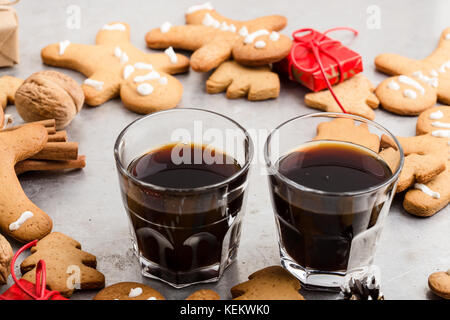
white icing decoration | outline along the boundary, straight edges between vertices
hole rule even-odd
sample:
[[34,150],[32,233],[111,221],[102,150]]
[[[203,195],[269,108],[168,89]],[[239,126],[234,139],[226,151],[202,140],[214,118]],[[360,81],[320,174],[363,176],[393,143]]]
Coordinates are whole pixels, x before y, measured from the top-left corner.
[[429,119],[434,120],[442,119],[444,116],[444,115],[441,110],[437,110],[439,111],[434,112],[429,115]]
[[450,138],[450,130],[437,130],[432,132],[432,136],[436,137],[445,138]]
[[254,45],[255,48],[264,48],[266,46],[266,42],[262,40],[258,40],[260,41],[256,41]]
[[135,71],[135,69],[132,65],[129,65],[125,66],[125,67],[123,71],[123,78],[126,79]]
[[247,28],[245,27],[247,26],[243,26],[239,31],[239,35],[243,36],[244,37],[248,35],[249,33]]
[[157,300],[157,298],[155,297],[150,297],[146,300]]
[[433,68],[430,72],[430,75],[434,77],[438,77],[439,76],[438,72],[434,69]]
[[244,40],[244,43],[249,44],[253,42],[257,37],[264,35],[269,35],[269,32],[265,29],[261,29],[259,30],[247,35]]
[[270,40],[274,41],[278,41],[280,37],[280,34],[278,32],[274,31],[272,31],[269,37]]
[[225,21],[220,25],[220,30],[224,31],[228,31],[229,27]]
[[417,97],[417,93],[413,90],[409,89],[405,89],[403,93],[405,97],[411,98],[412,99],[416,99]]
[[449,68],[450,70],[450,61],[448,61],[444,63],[440,66],[439,71],[441,73],[445,73],[447,68]]
[[445,38],[446,40],[450,40],[450,33],[448,34],[446,34]]
[[84,84],[88,85],[94,88],[99,91],[100,91],[104,88],[103,87],[104,82],[91,79],[86,79],[84,82]]
[[170,22],[165,22],[161,25],[160,29],[162,33],[166,33],[170,30],[172,26]]
[[168,84],[168,80],[167,77],[162,77],[159,79],[159,83],[163,85],[164,85]]
[[411,78],[404,75],[402,75],[398,77],[398,81],[402,83],[407,84],[413,87],[419,91],[422,95],[425,94],[425,90],[418,82]]
[[229,29],[229,31],[234,33],[234,31],[235,33],[237,29],[236,28],[234,24],[230,24]]
[[139,94],[144,96],[152,93],[154,89],[150,84],[146,83],[142,83],[137,86],[137,90]]
[[30,211],[26,211],[22,213],[18,220],[17,220],[9,225],[9,230],[11,231],[15,231],[19,229],[27,220],[33,217],[33,213]]
[[141,69],[152,70],[153,68],[154,67],[150,64],[145,63],[141,62],[138,62],[134,64],[135,68],[137,69]]
[[450,129],[450,123],[446,123],[438,121],[433,121],[431,125],[438,128],[443,128]]
[[171,47],[167,48],[164,52],[170,59],[171,63],[175,64],[176,62],[177,64],[178,59],[176,54],[173,48]]
[[60,56],[64,54],[67,48],[71,43],[69,40],[64,40],[59,43],[59,54]]
[[134,82],[138,83],[139,82],[143,82],[149,80],[159,79],[160,78],[160,74],[159,73],[155,71],[151,71],[151,72],[146,74],[146,75],[141,76],[137,76],[134,78]]
[[129,59],[127,54],[124,51],[123,52],[119,46],[116,46],[114,50],[114,55],[118,58],[119,58],[121,63],[127,63]]
[[[423,71],[417,71],[413,73],[412,72],[412,76],[416,77],[425,82],[429,85],[435,88],[437,88],[439,83],[439,81],[437,77],[430,77],[426,76],[421,72]],[[433,70],[431,70],[435,72],[437,71]]]
[[115,23],[117,24],[108,24],[104,25],[102,29],[105,30],[107,30],[126,31],[126,26],[120,23]]
[[206,3],[198,5],[196,5],[189,7],[186,13],[189,14],[193,13],[200,10],[215,10],[210,2],[206,2]]
[[434,191],[430,189],[430,188],[423,184],[419,183],[415,183],[414,188],[420,190],[426,194],[433,198],[438,199],[440,198],[440,193]]
[[142,288],[138,287],[136,288],[132,288],[130,291],[129,295],[127,295],[131,298],[134,298],[140,296],[143,292]]
[[[217,28],[221,27],[221,23],[217,20],[212,17],[209,13],[206,13],[203,20],[202,19],[202,24],[206,26],[210,26],[216,28]],[[227,24],[224,21],[225,25]],[[228,30],[223,30],[226,31]],[[228,29],[228,26],[227,27]]]
[[398,90],[400,89],[400,85],[396,82],[397,81],[391,80],[388,85],[388,88],[394,90]]

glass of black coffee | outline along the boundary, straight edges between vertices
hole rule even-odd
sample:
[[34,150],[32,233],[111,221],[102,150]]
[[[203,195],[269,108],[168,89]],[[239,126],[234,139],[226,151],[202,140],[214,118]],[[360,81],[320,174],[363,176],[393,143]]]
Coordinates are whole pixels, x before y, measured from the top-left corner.
[[245,129],[231,119],[213,112],[196,109],[179,108],[173,110],[158,112],[137,120],[124,129],[118,138],[115,147],[115,155],[124,206],[128,214],[134,250],[139,259],[143,275],[161,280],[175,287],[179,288],[198,283],[217,281],[225,270],[236,258],[241,232],[241,226],[245,203],[248,170],[253,154],[253,146],[249,135]]
[[[332,113],[317,113],[294,118],[278,126],[268,137],[265,147],[265,158],[269,173],[269,181],[273,206],[278,230],[281,264],[299,279],[306,288],[332,290],[339,288],[345,276],[357,272],[363,272],[372,266],[375,251],[385,218],[388,213],[395,190],[399,174],[403,164],[403,152],[396,138],[386,129],[374,122],[356,116]],[[371,140],[372,147],[360,141],[360,127],[371,133],[367,140]],[[318,126],[325,128],[330,125],[335,128],[326,136],[318,136]],[[346,129],[334,127],[336,123],[345,124]]]

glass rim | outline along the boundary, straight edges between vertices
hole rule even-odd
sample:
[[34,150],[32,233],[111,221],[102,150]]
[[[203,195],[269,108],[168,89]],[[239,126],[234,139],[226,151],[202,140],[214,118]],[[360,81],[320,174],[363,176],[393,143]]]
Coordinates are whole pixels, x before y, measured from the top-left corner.
[[[388,130],[383,126],[374,121],[358,116],[350,114],[331,112],[320,112],[316,113],[311,113],[297,116],[281,123],[271,131],[266,140],[264,146],[264,158],[269,171],[269,175],[275,175],[287,184],[302,191],[324,196],[331,196],[329,197],[338,196],[356,196],[368,193],[371,193],[388,185],[397,180],[400,173],[403,167],[404,161],[404,153],[402,147],[396,137]],[[354,191],[340,192],[333,192],[320,190],[304,186],[290,179],[282,174],[277,170],[273,169],[273,165],[268,151],[272,136],[283,127],[291,122],[302,119],[309,118],[314,118],[312,117],[335,118],[348,118],[372,125],[387,134],[394,140],[400,154],[400,161],[398,167],[391,177],[382,182],[368,188]],[[299,147],[303,145],[305,143],[301,143]],[[325,140],[329,142],[334,140]]]
[[[138,185],[160,191],[166,191],[174,193],[182,193],[205,192],[214,189],[218,189],[228,184],[240,176],[247,171],[252,161],[254,154],[253,142],[249,133],[244,127],[234,120],[229,117],[213,111],[196,108],[187,108],[177,108],[159,111],[152,113],[137,119],[128,124],[119,134],[114,145],[114,155],[116,166],[121,173]],[[244,165],[235,173],[229,177],[217,183],[200,187],[190,188],[181,188],[165,187],[143,181],[130,174],[128,170],[122,164],[119,152],[119,148],[125,134],[136,124],[147,120],[153,117],[163,114],[177,112],[183,112],[186,111],[192,111],[204,113],[209,113],[229,121],[241,131],[242,131],[248,142],[248,156],[246,157]]]

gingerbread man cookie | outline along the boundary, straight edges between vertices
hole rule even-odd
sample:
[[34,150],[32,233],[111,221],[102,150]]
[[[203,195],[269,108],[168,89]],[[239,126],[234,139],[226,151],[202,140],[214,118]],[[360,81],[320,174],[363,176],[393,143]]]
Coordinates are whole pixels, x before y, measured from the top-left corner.
[[31,248],[31,255],[24,260],[20,266],[24,279],[34,283],[36,276],[36,267],[39,260],[44,260],[46,264],[47,276],[47,287],[51,290],[56,290],[66,297],[70,297],[76,289],[96,289],[103,288],[105,283],[105,279],[103,274],[96,270],[96,257],[88,253],[81,250],[81,244],[75,240],[59,232],[54,232],[37,242],[36,246]]
[[171,50],[167,50],[166,53],[152,54],[143,52],[130,43],[129,26],[121,21],[105,25],[98,33],[96,39],[96,45],[73,44],[67,40],[47,46],[41,52],[43,62],[48,65],[76,70],[82,73],[87,77],[82,86],[87,104],[93,106],[97,106],[109,100],[120,96],[124,104],[129,110],[142,114],[175,107],[181,99],[183,89],[181,83],[170,75],[187,71],[190,62],[185,56],[176,54]]
[[395,54],[382,54],[376,57],[375,61],[375,65],[378,70],[389,75],[406,75],[423,81],[427,83],[432,87],[437,88],[437,98],[441,103],[449,105],[450,101],[450,27],[442,32],[438,46],[427,58],[420,60],[411,59]]
[[103,289],[92,299],[95,300],[165,300],[164,296],[160,293],[154,289],[146,285],[134,282],[123,282],[114,284]]
[[401,115],[418,115],[423,111],[434,106],[437,101],[437,89],[426,82],[420,79],[404,75],[387,78],[378,85],[375,91],[376,96],[380,101],[380,105],[386,110]]
[[271,71],[270,66],[256,67],[247,67],[240,65],[234,61],[226,61],[220,65],[206,82],[206,91],[211,94],[222,92],[226,90],[226,97],[230,99],[245,97],[252,101],[265,100],[278,97],[280,90],[280,82],[277,74]]
[[179,26],[173,26],[168,22],[164,23],[161,27],[148,32],[146,36],[147,45],[151,48],[160,49],[171,47],[193,51],[191,58],[191,66],[195,71],[206,72],[217,67],[223,62],[233,57],[238,63],[249,66],[261,66],[280,61],[289,53],[292,43],[291,39],[277,32],[285,27],[287,18],[280,16],[269,16],[247,21],[237,21],[226,18],[220,15],[209,5],[198,5],[188,9],[186,16],[187,25]]
[[47,142],[48,136],[46,128],[38,124],[28,124],[17,129],[9,131],[0,132],[0,175],[2,179],[0,186],[0,231],[4,234],[9,236],[21,242],[27,242],[44,237],[52,230],[52,221],[48,215],[28,199],[24,192],[16,175],[14,167],[16,163],[29,158],[42,150]]
[[[334,92],[345,109],[348,113],[360,116],[372,120],[376,117],[373,109],[378,109],[379,101],[373,92],[374,88],[369,79],[362,74],[359,74],[334,86],[333,87]],[[307,106],[317,109],[329,112],[342,112],[329,90],[318,92],[305,94],[305,102]]]
[[251,274],[248,281],[235,286],[230,290],[234,300],[304,300],[304,297],[299,293],[300,287],[300,281],[297,279],[284,269],[278,266],[271,266]]

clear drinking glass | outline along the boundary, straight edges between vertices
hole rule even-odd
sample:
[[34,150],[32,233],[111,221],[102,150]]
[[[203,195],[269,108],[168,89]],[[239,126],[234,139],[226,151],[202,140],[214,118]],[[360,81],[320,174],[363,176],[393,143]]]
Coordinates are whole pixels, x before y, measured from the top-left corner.
[[[133,246],[140,262],[143,275],[161,280],[175,287],[180,288],[196,283],[217,281],[225,270],[236,258],[240,238],[242,221],[246,199],[247,176],[253,155],[253,144],[247,131],[233,120],[214,112],[196,109],[178,108],[154,113],[133,122],[123,130],[117,139],[114,151],[123,202],[129,217]],[[148,152],[172,143],[202,145],[224,153],[234,159],[240,168],[236,173],[216,184],[187,189],[167,188],[147,183],[138,179],[129,172],[128,168],[133,161]]]
[[[387,130],[375,122],[356,116],[338,113],[317,113],[297,117],[282,124],[272,131],[266,142],[264,154],[269,173],[269,181],[278,234],[281,264],[301,281],[306,288],[317,289],[334,290],[340,287],[345,276],[353,272],[361,272],[368,269],[372,263],[385,218],[388,213],[395,192],[397,180],[403,164],[403,152],[396,138]],[[371,132],[386,141],[390,141],[392,148],[390,169],[393,174],[384,181],[367,189],[348,192],[326,192],[309,188],[297,183],[280,173],[278,165],[281,159],[292,152],[312,143],[317,133],[317,125],[331,121],[338,118],[352,119],[356,125],[366,125]],[[326,139],[316,143],[327,143]],[[333,141],[340,141],[337,137]],[[375,152],[373,157],[378,157]]]

